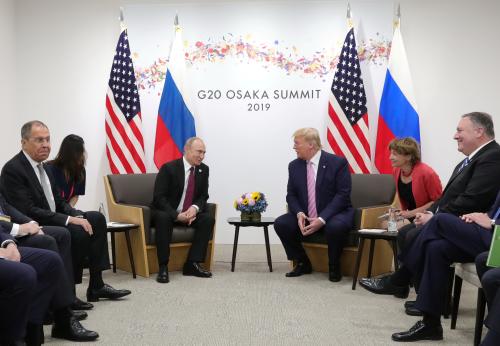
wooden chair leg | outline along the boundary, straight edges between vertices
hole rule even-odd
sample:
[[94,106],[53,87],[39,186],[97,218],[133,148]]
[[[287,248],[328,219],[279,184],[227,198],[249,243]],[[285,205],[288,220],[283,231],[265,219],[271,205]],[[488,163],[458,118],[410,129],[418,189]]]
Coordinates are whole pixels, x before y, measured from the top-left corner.
[[461,292],[462,282],[462,278],[456,275],[455,276],[454,290],[453,297],[453,304],[451,318],[451,329],[455,329],[456,328],[456,324],[458,311]]
[[486,302],[484,292],[482,288],[478,288],[477,299],[477,306],[475,326],[474,341],[474,346],[476,346],[480,344],[481,340],[483,324],[484,319]]

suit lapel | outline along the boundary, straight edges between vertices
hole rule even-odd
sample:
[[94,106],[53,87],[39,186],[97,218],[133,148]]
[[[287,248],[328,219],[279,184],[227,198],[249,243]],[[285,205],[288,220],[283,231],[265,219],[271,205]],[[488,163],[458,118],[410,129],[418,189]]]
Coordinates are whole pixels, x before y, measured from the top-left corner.
[[21,151],[18,155],[20,162],[24,167],[25,172],[27,173],[28,177],[29,180],[36,189],[40,195],[42,195],[44,199],[45,197],[44,192],[39,180],[36,174],[35,173],[33,168],[28,160],[25,156],[23,152]]

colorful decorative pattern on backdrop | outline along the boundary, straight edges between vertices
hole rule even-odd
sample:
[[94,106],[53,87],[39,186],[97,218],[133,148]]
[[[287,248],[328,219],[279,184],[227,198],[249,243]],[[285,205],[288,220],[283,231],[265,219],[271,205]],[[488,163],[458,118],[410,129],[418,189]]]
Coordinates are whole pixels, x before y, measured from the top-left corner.
[[[207,41],[197,41],[192,44],[184,40],[186,62],[194,68],[198,68],[207,63],[222,63],[228,59],[236,59],[243,63],[248,62],[258,63],[265,69],[275,68],[283,71],[288,75],[299,75],[320,78],[325,82],[325,77],[334,70],[338,62],[338,56],[333,52],[338,50],[324,48],[315,52],[309,56],[302,55],[299,49],[295,45],[290,46],[276,39],[272,43],[266,42],[259,43],[252,41],[251,35],[235,37],[230,33],[225,35],[219,40],[207,39]],[[378,65],[386,64],[390,51],[390,41],[377,34],[376,38],[360,43],[358,47],[359,60]],[[166,66],[168,59],[160,57],[149,66],[145,67],[136,67],[136,76],[138,87],[142,90],[154,89],[158,84],[162,84],[165,78]],[[133,57],[138,59],[139,53],[135,52]],[[338,47],[343,43],[339,42]]]

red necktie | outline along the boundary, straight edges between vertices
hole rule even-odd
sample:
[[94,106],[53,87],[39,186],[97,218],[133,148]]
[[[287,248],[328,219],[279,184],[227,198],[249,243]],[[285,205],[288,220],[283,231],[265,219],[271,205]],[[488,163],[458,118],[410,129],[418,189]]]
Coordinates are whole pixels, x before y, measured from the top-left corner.
[[192,204],[193,203],[194,191],[195,187],[194,174],[194,167],[191,167],[188,179],[185,197],[183,205],[182,212],[186,211]]

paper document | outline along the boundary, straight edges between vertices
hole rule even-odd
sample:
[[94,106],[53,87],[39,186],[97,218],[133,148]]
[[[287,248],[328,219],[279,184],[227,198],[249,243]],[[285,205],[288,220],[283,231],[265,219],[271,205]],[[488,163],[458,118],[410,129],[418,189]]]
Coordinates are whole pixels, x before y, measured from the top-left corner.
[[129,223],[113,222],[108,222],[107,225],[107,227],[113,228],[114,227],[126,227],[135,226],[137,225]]
[[488,257],[487,262],[487,266],[492,267],[500,267],[500,225],[497,225],[494,230]]
[[383,233],[388,231],[385,229],[362,229],[358,231],[361,233]]

